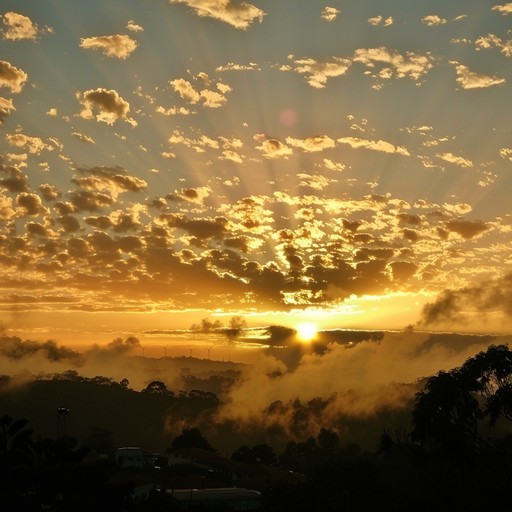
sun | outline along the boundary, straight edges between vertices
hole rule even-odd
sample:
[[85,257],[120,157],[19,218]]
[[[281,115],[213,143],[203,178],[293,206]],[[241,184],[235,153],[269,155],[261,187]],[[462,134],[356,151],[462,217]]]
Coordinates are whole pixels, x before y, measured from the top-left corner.
[[297,337],[302,342],[308,342],[312,341],[315,337],[318,331],[316,324],[311,322],[304,322],[296,325]]

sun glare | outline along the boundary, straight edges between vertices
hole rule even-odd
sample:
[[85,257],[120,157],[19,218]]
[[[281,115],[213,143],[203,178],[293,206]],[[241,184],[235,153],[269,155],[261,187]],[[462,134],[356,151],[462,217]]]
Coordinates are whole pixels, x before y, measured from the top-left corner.
[[317,324],[309,322],[303,322],[305,323],[300,323],[296,325],[297,335],[298,339],[302,342],[308,342],[312,341],[315,337],[317,333]]

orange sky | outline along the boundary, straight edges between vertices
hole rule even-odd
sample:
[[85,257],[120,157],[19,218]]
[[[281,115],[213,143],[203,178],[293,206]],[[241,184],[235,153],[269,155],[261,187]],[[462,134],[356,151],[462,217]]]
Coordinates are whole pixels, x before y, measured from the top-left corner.
[[399,329],[413,323],[417,328],[494,332],[510,331],[512,221],[509,196],[512,185],[512,143],[510,125],[511,4],[449,1],[383,3],[376,0],[358,2],[294,0],[238,2],[234,0],[124,0],[77,2],[4,0],[0,12],[0,304],[3,329],[6,333],[71,343],[110,341],[117,334],[133,333],[144,338],[151,329],[184,329],[206,317],[227,321],[240,314],[250,326],[315,322],[321,328]]

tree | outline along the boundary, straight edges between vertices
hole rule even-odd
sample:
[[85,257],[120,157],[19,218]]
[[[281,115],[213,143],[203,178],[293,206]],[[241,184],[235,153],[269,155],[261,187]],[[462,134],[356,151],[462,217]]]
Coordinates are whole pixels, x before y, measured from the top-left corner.
[[271,465],[277,463],[277,457],[272,448],[264,443],[250,448],[248,446],[244,445],[239,448],[232,454],[231,459],[234,460],[250,464],[260,464]]
[[214,453],[217,451],[216,449],[211,446],[209,442],[202,434],[199,429],[195,428],[189,429],[183,429],[181,434],[174,439],[171,444],[171,450],[175,450],[194,447],[197,448]]
[[224,331],[228,339],[231,341],[235,340],[242,332],[247,326],[246,321],[240,316],[233,316],[230,320],[228,328]]
[[512,422],[512,353],[506,345],[490,345],[488,349],[467,360],[462,366],[448,371],[442,371],[426,380],[424,389],[417,394],[413,414],[413,439],[425,445],[477,450],[487,442],[478,431],[479,421],[488,416],[490,426],[494,426],[500,417]]
[[161,381],[156,380],[151,382],[141,391],[144,393],[150,393],[154,394],[165,395],[170,394],[165,384]]
[[202,332],[207,333],[220,329],[223,326],[221,321],[220,320],[216,320],[212,322],[209,318],[203,318],[200,325],[194,324],[191,326],[191,330],[198,330]]

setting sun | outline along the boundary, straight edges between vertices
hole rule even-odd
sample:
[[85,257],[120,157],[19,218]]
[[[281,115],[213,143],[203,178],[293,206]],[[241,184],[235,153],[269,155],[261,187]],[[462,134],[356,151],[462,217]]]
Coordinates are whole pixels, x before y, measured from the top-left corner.
[[297,335],[298,339],[302,342],[308,342],[314,339],[318,331],[316,323],[307,322],[303,322],[305,323],[300,323],[296,325]]

